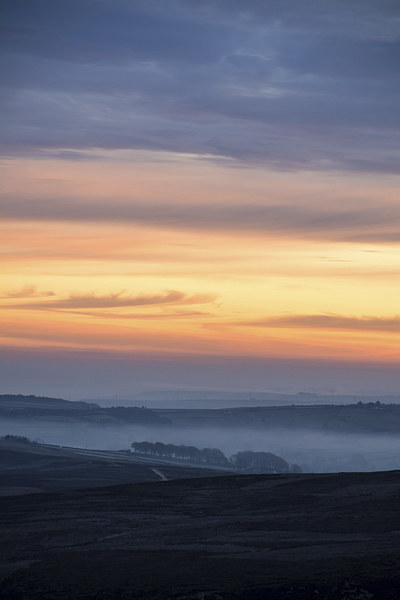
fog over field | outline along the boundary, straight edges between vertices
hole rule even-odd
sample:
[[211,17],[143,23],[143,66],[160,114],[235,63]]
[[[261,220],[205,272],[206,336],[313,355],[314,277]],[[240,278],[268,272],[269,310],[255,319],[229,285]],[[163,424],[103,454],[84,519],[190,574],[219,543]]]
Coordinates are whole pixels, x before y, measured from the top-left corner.
[[113,425],[101,426],[84,423],[50,423],[43,421],[27,421],[7,419],[0,422],[0,436],[9,434],[25,436],[33,440],[51,444],[96,449],[117,450],[128,449],[133,441],[145,441],[192,445],[200,448],[207,447],[215,447],[221,449],[227,457],[237,452],[246,450],[271,452],[280,456],[290,463],[299,465],[304,472],[370,471],[399,469],[400,465],[400,436],[385,434],[353,434],[329,433],[304,430],[275,429],[268,431],[256,431],[244,427],[228,429],[216,428],[193,428],[170,426],[160,427],[128,425]]

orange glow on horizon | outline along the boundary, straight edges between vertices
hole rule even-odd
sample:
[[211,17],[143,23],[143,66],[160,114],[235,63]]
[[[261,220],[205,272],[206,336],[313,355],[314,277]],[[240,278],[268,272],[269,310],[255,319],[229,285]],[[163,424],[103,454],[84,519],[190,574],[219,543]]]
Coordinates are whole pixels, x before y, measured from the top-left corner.
[[[318,219],[309,230],[300,228],[294,219],[287,228],[270,228],[267,218],[264,229],[251,222],[248,227],[230,213],[231,207],[254,203],[261,206],[297,204],[310,212],[321,203],[321,195],[330,202],[337,195],[344,208],[372,204],[381,189],[389,206],[396,201],[396,177],[388,177],[381,181],[355,175],[335,177],[331,174],[273,173],[257,168],[237,170],[189,157],[145,153],[141,163],[130,163],[134,153],[115,153],[104,168],[105,156],[86,163],[17,160],[4,163],[5,190],[26,200],[27,205],[46,199],[63,208],[68,205],[68,195],[75,198],[77,213],[73,219],[62,215],[50,221],[22,215],[9,220],[3,236],[3,275],[1,293],[3,325],[2,342],[7,345],[108,349],[117,351],[206,353],[221,356],[266,356],[399,362],[398,298],[400,294],[398,273],[400,243],[385,240],[385,231],[391,232],[390,218],[380,240],[373,239],[374,226],[355,224],[345,239],[340,228],[318,230]],[[128,207],[140,199],[143,218],[97,220],[79,216],[79,200]],[[306,323],[306,316],[333,315],[331,328]],[[273,319],[300,316],[305,325],[271,325]],[[207,211],[216,209],[223,211],[217,227],[207,226]],[[176,219],[180,204],[186,212],[182,222]],[[196,214],[205,219],[203,224],[196,223]],[[199,213],[198,204],[203,203],[205,214]],[[266,324],[257,326],[249,323],[265,320]],[[190,221],[190,206],[197,208]]]

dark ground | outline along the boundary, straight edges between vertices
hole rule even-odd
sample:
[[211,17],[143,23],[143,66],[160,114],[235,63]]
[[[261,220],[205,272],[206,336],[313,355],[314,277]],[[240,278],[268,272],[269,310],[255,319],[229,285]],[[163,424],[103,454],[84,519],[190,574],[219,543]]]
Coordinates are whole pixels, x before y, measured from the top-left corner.
[[43,492],[55,492],[79,488],[88,488],[128,483],[146,482],[184,478],[212,476],[221,474],[221,470],[192,466],[166,461],[139,457],[125,452],[92,450],[60,447],[34,443],[28,443],[0,438],[0,496],[38,493]]
[[48,494],[9,496],[0,499],[1,531],[0,600],[55,600],[239,600],[397,600],[400,596],[400,472],[387,472],[310,475],[243,475],[132,484]]

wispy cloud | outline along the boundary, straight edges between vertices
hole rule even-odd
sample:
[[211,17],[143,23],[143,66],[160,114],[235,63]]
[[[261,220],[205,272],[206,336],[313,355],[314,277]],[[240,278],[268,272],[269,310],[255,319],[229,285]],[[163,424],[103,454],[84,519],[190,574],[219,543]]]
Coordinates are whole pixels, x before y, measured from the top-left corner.
[[349,330],[380,331],[391,332],[395,333],[400,332],[400,316],[396,316],[389,318],[383,318],[370,316],[360,317],[350,317],[333,314],[319,314],[315,315],[297,315],[279,316],[239,323],[241,325],[256,327],[298,328],[311,329],[328,329]]
[[29,285],[24,285],[20,290],[5,292],[4,296],[2,296],[2,299],[18,299],[33,298],[37,298],[50,297],[55,295],[55,293],[51,291],[41,291],[37,290],[35,286]]
[[65,310],[88,309],[97,309],[150,306],[173,305],[186,305],[207,304],[215,301],[216,297],[208,294],[188,295],[182,292],[174,290],[169,290],[163,294],[155,295],[146,295],[142,294],[135,296],[125,295],[123,291],[113,294],[98,296],[93,294],[79,295],[72,295],[68,297],[49,301],[22,303],[11,305],[15,308],[21,308],[35,310],[44,310],[61,309]]
[[[117,320],[154,320],[190,318],[203,317],[208,317],[212,316],[210,312],[190,310],[170,310],[157,313],[136,313],[128,312],[120,313],[109,311],[105,312],[99,311],[94,311],[74,310],[74,314],[84,315],[90,317]],[[65,309],[52,309],[58,312],[69,312]]]

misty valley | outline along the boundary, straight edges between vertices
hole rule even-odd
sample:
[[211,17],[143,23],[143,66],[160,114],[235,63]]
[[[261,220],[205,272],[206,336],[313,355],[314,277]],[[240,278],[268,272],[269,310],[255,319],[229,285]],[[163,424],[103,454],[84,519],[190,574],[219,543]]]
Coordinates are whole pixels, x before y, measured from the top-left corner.
[[361,400],[354,404],[285,405],[280,406],[210,409],[189,409],[129,407],[118,406],[102,407],[95,403],[69,401],[61,399],[2,395],[0,399],[0,436],[12,434],[26,437],[32,440],[56,445],[105,450],[129,450],[133,441],[192,446],[199,448],[217,448],[227,457],[243,452],[257,452],[272,453],[304,472],[373,471],[399,469],[400,445],[400,406],[394,403],[386,404],[379,401]]
[[279,600],[321,598],[325,600],[397,600],[400,587],[400,516],[398,508],[400,493],[400,404],[362,398],[352,404],[315,404],[204,409],[126,407],[42,397],[0,395],[0,517],[1,523],[0,600],[99,600]]

